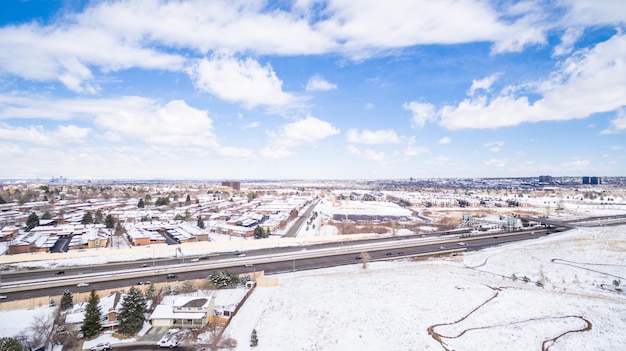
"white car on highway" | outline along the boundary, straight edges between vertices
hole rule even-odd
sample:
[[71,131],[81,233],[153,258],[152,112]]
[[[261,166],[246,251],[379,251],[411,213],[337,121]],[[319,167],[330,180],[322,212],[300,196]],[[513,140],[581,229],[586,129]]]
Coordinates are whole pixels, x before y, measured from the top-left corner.
[[77,284],[77,287],[88,287],[89,285],[89,283],[81,283]]

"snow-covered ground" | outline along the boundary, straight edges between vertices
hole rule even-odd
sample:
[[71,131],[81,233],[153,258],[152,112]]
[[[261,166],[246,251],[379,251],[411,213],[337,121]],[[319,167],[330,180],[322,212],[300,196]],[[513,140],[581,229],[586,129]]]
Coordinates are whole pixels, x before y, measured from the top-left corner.
[[360,264],[329,269],[277,275],[279,286],[271,288],[258,288],[231,322],[224,336],[238,340],[237,350],[250,350],[249,341],[252,330],[256,328],[259,343],[255,350],[539,350],[622,350],[626,341],[623,331],[626,321],[626,294],[614,291],[614,280],[626,286],[626,226],[579,229],[545,238],[470,253],[451,259],[441,258],[418,262],[402,261],[371,263],[364,270]]

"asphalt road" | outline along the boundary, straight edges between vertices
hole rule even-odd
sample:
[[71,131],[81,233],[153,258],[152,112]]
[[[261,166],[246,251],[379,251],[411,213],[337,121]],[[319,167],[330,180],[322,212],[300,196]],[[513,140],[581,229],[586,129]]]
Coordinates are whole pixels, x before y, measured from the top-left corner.
[[[63,286],[48,286],[44,284],[24,291],[7,293],[0,290],[0,295],[7,295],[6,302],[15,299],[25,299],[42,296],[60,295],[66,289],[76,292],[86,292],[92,289],[109,289],[138,284],[139,281],[168,282],[173,286],[180,285],[185,280],[205,278],[213,271],[219,269],[227,269],[237,273],[253,272],[262,270],[269,274],[322,268],[350,264],[361,263],[361,251],[366,251],[370,257],[370,261],[395,259],[441,253],[451,254],[455,250],[474,250],[505,243],[536,238],[546,235],[556,229],[520,232],[491,234],[478,237],[464,238],[436,234],[407,237],[392,237],[383,239],[355,241],[340,243],[331,243],[301,247],[289,247],[247,251],[245,257],[238,257],[231,253],[225,253],[192,263],[187,257],[185,265],[177,267],[177,280],[167,280],[166,275],[173,271],[167,268],[182,263],[182,259],[161,260],[149,261],[70,268],[65,268],[65,275],[55,275],[56,270],[46,270],[22,272],[2,275],[3,285],[18,281],[48,279],[57,284],[68,283]],[[89,286],[79,287],[71,279],[94,273],[108,273],[107,278],[111,281],[100,281],[96,278],[89,278],[90,282]],[[128,269],[140,274],[140,278],[115,277],[116,271]],[[378,247],[358,248],[361,244],[376,245]],[[290,258],[277,259],[287,253],[293,254]],[[324,249],[328,252],[318,252]],[[143,264],[150,265],[143,268]]]

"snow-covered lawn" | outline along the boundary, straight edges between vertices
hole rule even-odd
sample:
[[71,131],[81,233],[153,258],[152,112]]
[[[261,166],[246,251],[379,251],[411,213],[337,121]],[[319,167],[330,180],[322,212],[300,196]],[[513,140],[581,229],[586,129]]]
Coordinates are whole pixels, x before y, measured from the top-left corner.
[[[253,327],[257,329],[259,344],[254,350],[539,350],[611,350],[624,349],[625,339],[623,329],[626,324],[626,295],[607,288],[617,279],[626,286],[626,226],[580,229],[535,240],[467,254],[454,260],[436,259],[419,262],[398,261],[369,264],[367,269],[354,265],[322,270],[277,275],[279,286],[271,288],[258,288],[231,322],[224,336],[238,340],[237,350],[250,350],[249,341]],[[510,279],[514,273],[518,280]]]

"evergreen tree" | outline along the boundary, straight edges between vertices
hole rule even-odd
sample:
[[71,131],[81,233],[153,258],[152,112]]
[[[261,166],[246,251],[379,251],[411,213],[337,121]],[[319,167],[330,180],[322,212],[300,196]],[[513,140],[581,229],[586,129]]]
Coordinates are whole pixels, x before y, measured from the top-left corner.
[[39,225],[39,219],[38,215],[34,212],[32,212],[29,216],[26,223],[26,231],[29,231],[35,227]]
[[91,214],[91,212],[85,212],[81,221],[81,224],[92,224],[93,222],[93,218]]
[[264,229],[263,231],[263,228],[259,226],[257,226],[254,231],[254,237],[257,239],[264,238],[266,237],[266,233]]
[[237,284],[239,281],[237,274],[228,270],[221,270],[223,271],[214,272],[209,275],[208,279],[217,289],[228,287]]
[[0,194],[0,204],[5,204],[6,202],[6,201]]
[[61,310],[67,310],[73,307],[73,296],[72,292],[68,290],[64,290],[60,303],[60,306]]
[[186,198],[185,202],[188,206],[191,202],[191,199],[189,193]]
[[91,291],[85,313],[85,317],[81,328],[85,337],[88,338],[95,336],[100,332],[101,326],[101,313],[100,309],[98,305],[100,300],[98,295],[96,294],[95,290],[91,290]]
[[145,206],[145,204],[144,199],[140,199],[138,202],[137,207],[140,208],[144,208]]
[[49,220],[52,219],[52,216],[49,211],[47,211],[42,215],[41,219],[45,220]]
[[106,228],[113,229],[115,226],[115,218],[110,214],[108,214],[105,219],[105,222]]
[[27,350],[17,339],[10,337],[3,337],[1,338],[0,339],[0,351],[23,351]]
[[204,221],[203,221],[201,216],[198,216],[197,221],[197,226],[202,229],[205,229],[205,225]]
[[147,301],[153,298],[155,294],[156,290],[154,283],[151,283],[145,293],[145,300]]
[[135,287],[131,287],[128,293],[123,300],[120,312],[117,316],[119,323],[118,329],[120,333],[132,335],[138,332],[142,329],[145,318],[145,314],[147,311],[146,301],[143,293]]

